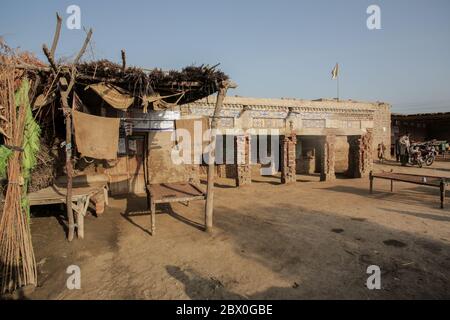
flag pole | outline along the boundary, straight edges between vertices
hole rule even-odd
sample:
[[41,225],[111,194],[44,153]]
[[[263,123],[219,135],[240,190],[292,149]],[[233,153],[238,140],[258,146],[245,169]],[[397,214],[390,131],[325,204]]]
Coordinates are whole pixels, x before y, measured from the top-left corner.
[[339,73],[337,76],[337,101],[339,101]]

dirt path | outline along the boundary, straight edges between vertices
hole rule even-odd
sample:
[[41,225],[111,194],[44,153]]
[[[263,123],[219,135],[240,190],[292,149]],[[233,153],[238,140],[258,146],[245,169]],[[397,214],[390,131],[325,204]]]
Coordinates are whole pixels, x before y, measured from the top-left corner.
[[[34,217],[32,228],[37,257],[40,262],[40,285],[29,298],[72,299],[196,299],[247,298],[268,299],[359,298],[363,299],[396,298],[450,298],[450,208],[439,210],[438,190],[409,184],[398,183],[394,194],[389,193],[389,182],[376,181],[374,195],[368,195],[368,179],[339,179],[333,183],[319,183],[317,177],[299,176],[296,186],[281,186],[277,177],[257,177],[252,185],[238,189],[232,187],[232,180],[220,179],[215,204],[215,230],[212,236],[199,230],[203,214],[202,202],[191,203],[189,207],[179,204],[169,207],[160,207],[157,217],[157,235],[152,237],[148,232],[149,216],[126,217],[123,213],[145,207],[144,198],[114,199],[108,211],[100,218],[88,217],[86,223],[86,239],[69,244],[64,239],[62,227],[54,216]],[[403,168],[390,165],[376,165],[377,170],[383,169],[450,176],[450,163],[437,163],[434,169]],[[373,264],[380,266],[382,273],[382,289],[371,291],[366,288],[366,267]],[[72,264],[81,266],[82,290],[67,290],[65,269]]]

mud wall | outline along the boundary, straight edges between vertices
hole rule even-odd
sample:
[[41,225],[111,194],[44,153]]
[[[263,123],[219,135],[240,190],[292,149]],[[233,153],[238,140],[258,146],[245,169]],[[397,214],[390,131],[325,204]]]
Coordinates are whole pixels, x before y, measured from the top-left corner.
[[379,103],[380,104],[375,104],[374,123],[372,131],[372,139],[373,143],[372,147],[373,157],[376,158],[377,154],[377,148],[378,144],[383,143],[386,147],[388,151],[384,156],[389,157],[390,153],[391,139],[391,107],[389,104]]
[[171,139],[172,132],[160,131],[153,131],[149,133],[148,140],[148,168],[149,180],[151,184],[164,183],[173,183],[177,182],[188,181],[191,173],[187,165],[179,164],[180,165],[174,164],[171,157],[171,153],[174,143]]

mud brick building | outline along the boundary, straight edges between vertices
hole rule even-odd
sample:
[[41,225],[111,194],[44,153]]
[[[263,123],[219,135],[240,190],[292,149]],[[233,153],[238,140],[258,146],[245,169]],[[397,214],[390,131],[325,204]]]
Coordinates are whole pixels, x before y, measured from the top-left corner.
[[[281,172],[281,179],[283,183],[295,182],[295,174],[320,174],[321,180],[325,181],[335,179],[337,173],[357,178],[369,175],[379,142],[389,146],[391,142],[391,108],[389,104],[379,102],[373,103],[367,102],[327,100],[265,99],[227,96],[224,101],[224,107],[220,116],[221,142],[217,144],[219,149],[223,147],[223,152],[218,151],[218,157],[225,157],[227,146],[233,145],[234,152],[241,160],[229,165],[224,161],[216,167],[220,176],[235,178],[238,186],[250,183],[252,174],[260,174],[260,168]],[[212,117],[216,97],[210,97],[180,106],[181,117],[190,117],[194,116]],[[278,148],[279,164],[278,168],[272,168],[261,160],[259,147],[266,138],[268,142],[267,146],[269,156],[274,148]],[[271,145],[270,139],[273,134],[278,135],[278,146]]]

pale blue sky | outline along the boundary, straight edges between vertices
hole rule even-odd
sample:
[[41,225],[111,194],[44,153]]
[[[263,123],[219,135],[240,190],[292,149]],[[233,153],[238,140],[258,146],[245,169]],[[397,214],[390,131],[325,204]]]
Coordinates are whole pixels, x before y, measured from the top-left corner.
[[[189,1],[90,1],[72,0],[50,1],[0,0],[0,33],[10,45],[34,52],[42,58],[42,43],[50,45],[55,27],[55,11],[67,18],[66,9],[71,3],[81,6],[83,28],[94,28],[93,49],[85,58],[106,58],[120,63],[120,49],[126,49],[128,63],[149,68],[178,69],[191,64],[221,64],[220,68],[232,77],[240,87],[229,94],[260,97],[292,97],[308,99],[336,96],[336,82],[331,80],[331,70],[336,62],[340,62],[341,72],[340,80],[341,98],[390,102],[396,112],[417,112],[450,111],[450,0],[382,0],[238,1],[195,0]],[[84,39],[84,31],[63,29],[57,53],[57,57],[73,57]],[[382,30],[369,31],[366,26],[366,9],[371,3],[381,6]]]

